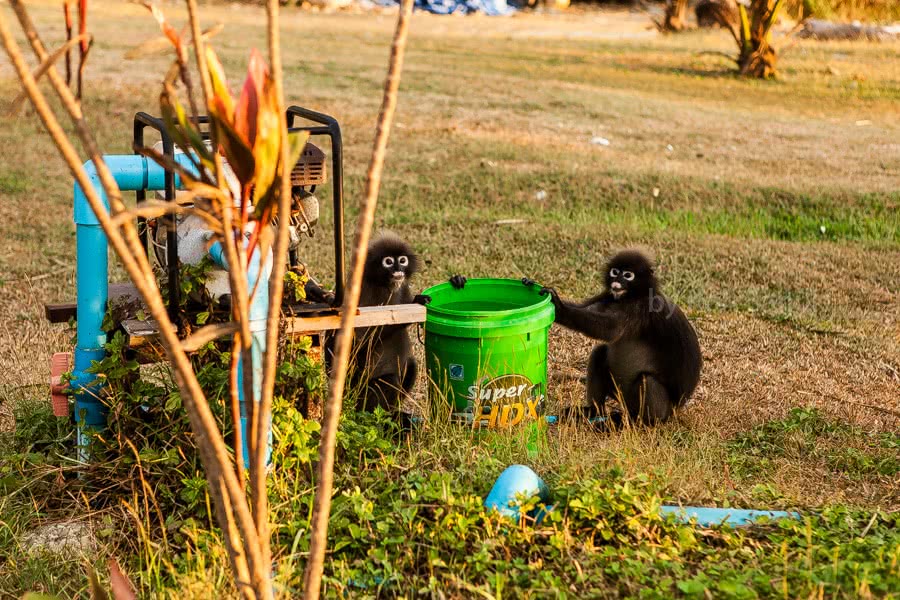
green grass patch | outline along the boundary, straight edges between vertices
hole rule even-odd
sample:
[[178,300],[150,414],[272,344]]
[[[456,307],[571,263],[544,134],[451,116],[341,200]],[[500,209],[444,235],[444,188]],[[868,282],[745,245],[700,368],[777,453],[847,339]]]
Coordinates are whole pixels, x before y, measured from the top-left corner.
[[817,463],[834,473],[854,479],[877,478],[898,478],[900,474],[900,434],[884,433],[874,436],[847,424],[828,418],[816,409],[804,409],[798,408],[791,411],[787,418],[766,423],[738,436],[729,443],[729,463],[734,474],[742,478],[765,476],[777,467],[779,459]]
[[[526,519],[518,524],[484,512],[483,498],[498,473],[517,452],[513,440],[482,440],[463,430],[430,425],[399,444],[395,428],[384,415],[347,414],[342,418],[325,579],[327,597],[411,596],[437,594],[466,597],[651,598],[765,598],[800,597],[821,593],[827,598],[892,597],[900,583],[900,515],[834,506],[805,512],[802,521],[789,520],[742,529],[719,527],[699,529],[656,513],[666,497],[662,475],[628,475],[622,467],[599,465],[577,474],[562,466],[541,468],[552,490],[553,511],[538,525]],[[233,597],[220,540],[203,515],[205,481],[182,482],[180,494],[164,494],[161,487],[176,464],[146,447],[140,472],[155,492],[149,504],[132,503],[129,519],[110,510],[93,518],[116,534],[102,538],[97,554],[126,555],[125,569],[143,589],[153,589],[153,597]],[[315,480],[311,464],[318,439],[318,425],[299,416],[289,404],[278,403],[275,419],[276,445],[270,492],[278,589],[291,598],[300,592]],[[59,474],[60,460],[47,446],[39,459],[33,452],[16,463],[3,462],[6,472],[31,483],[5,492],[0,515],[7,525],[0,533],[0,586],[7,591],[41,590],[67,597],[85,593],[86,580],[78,562],[23,553],[20,538],[42,520],[61,516],[72,504],[34,511],[34,503],[52,484],[50,462]],[[845,434],[847,429],[806,411],[760,429],[754,441],[773,453],[783,446],[782,436],[798,433],[805,438]],[[116,498],[80,480],[70,479],[69,490],[92,494],[91,505]],[[29,432],[49,429],[36,424],[46,413],[22,415],[34,422]],[[155,502],[164,508],[164,522],[156,523]],[[122,547],[121,532],[133,532],[134,539]],[[524,509],[537,505],[536,499],[521,498]],[[21,437],[17,449],[29,447]]]
[[[404,164],[409,171],[386,180],[384,194],[388,201],[388,220],[393,223],[476,222],[512,217],[576,227],[605,225],[626,228],[642,234],[667,230],[696,235],[725,235],[733,237],[803,242],[840,241],[900,244],[900,195],[834,193],[810,194],[764,187],[739,187],[733,184],[657,174],[628,174],[598,166],[576,172],[547,165],[517,173],[514,164],[539,164],[540,157],[528,149],[502,144],[477,149],[484,157],[482,164],[453,166],[443,172],[439,186],[424,165]],[[360,183],[357,177],[350,179],[354,187]]]
[[0,173],[0,193],[5,194],[21,194],[28,190],[29,186],[29,181],[27,175],[13,171],[15,172],[4,173]]
[[[401,435],[386,413],[354,413],[351,394],[340,425],[325,583],[326,597],[447,595],[467,597],[652,598],[781,598],[823,593],[832,599],[872,595],[889,598],[900,582],[900,514],[835,506],[802,509],[803,519],[760,524],[752,528],[699,528],[660,516],[658,508],[669,501],[669,472],[663,468],[636,473],[628,450],[591,461],[562,460],[565,438],[550,436],[538,456],[530,456],[516,432],[486,435],[433,418],[409,436]],[[15,416],[19,427],[0,441],[0,520],[0,590],[39,591],[70,597],[85,594],[84,559],[101,569],[105,556],[116,556],[137,586],[157,597],[234,597],[224,548],[210,515],[208,492],[184,412],[165,370],[138,366],[127,354],[120,335],[106,345],[110,356],[93,367],[111,390],[110,431],[93,439],[93,462],[76,467],[69,458],[75,451],[69,423],[52,416],[44,403],[20,403]],[[291,390],[318,389],[321,383],[301,344],[290,352],[280,371],[273,426],[275,441],[269,491],[277,588],[289,598],[300,594],[311,520],[319,424],[301,417]],[[764,473],[767,460],[794,455],[819,458],[831,468],[855,477],[896,474],[887,458],[900,447],[897,434],[873,436],[867,446],[852,445],[863,433],[812,410],[795,410],[785,419],[765,424],[730,442],[727,459],[739,479]],[[547,480],[554,508],[539,525],[526,517],[519,524],[485,512],[483,500],[500,471],[512,463],[530,464]],[[47,522],[66,521],[76,514],[92,520],[93,549],[82,561],[34,552],[25,545],[26,534]],[[648,432],[621,433],[624,442],[685,457],[710,439],[674,426]],[[198,358],[197,370],[227,437],[224,394],[229,357],[210,346]],[[772,487],[755,485],[750,494],[730,493],[724,505],[781,501]],[[537,498],[519,498],[524,513],[538,505]]]

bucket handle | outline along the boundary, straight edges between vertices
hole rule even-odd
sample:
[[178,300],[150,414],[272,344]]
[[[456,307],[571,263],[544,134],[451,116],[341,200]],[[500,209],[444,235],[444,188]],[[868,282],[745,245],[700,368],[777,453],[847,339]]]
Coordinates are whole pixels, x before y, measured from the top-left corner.
[[419,343],[424,346],[424,342],[421,336],[421,333],[423,329],[423,327],[422,323],[416,323],[416,337]]

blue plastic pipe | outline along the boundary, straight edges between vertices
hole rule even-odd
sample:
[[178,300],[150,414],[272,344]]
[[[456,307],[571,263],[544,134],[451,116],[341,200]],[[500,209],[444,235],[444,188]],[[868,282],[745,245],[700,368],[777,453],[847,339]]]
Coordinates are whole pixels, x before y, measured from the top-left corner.
[[[517,496],[524,497],[538,496],[545,503],[549,495],[546,484],[532,469],[523,465],[512,465],[501,473],[485,500],[485,508],[496,510],[505,516],[515,519],[519,519],[519,510],[516,502]],[[751,524],[761,517],[772,519],[792,518],[799,519],[801,514],[794,512],[754,510],[726,508],[700,507],[661,506],[660,511],[663,515],[674,514],[679,521],[687,523],[694,519],[698,525],[708,527],[727,523],[732,526],[741,526]],[[531,515],[537,524],[553,506],[536,508]]]
[[537,496],[544,504],[549,498],[549,490],[543,480],[529,467],[522,465],[511,465],[501,473],[485,500],[485,507],[497,511],[503,515],[518,520],[519,510],[515,502],[517,496],[526,498]]
[[732,508],[663,506],[659,509],[663,515],[674,514],[679,521],[687,523],[693,519],[701,526],[708,527],[726,523],[732,526],[742,526],[751,524],[763,517],[773,520],[787,518],[799,519],[801,514],[794,512],[741,509]]
[[[262,274],[260,270],[260,251],[257,246],[248,263],[248,290],[252,293],[254,286],[258,286],[249,307],[250,329],[252,337],[251,354],[251,361],[253,377],[252,398],[248,400],[243,394],[243,367],[242,358],[238,359],[238,382],[240,413],[240,423],[242,442],[242,451],[245,467],[250,465],[249,441],[251,432],[249,421],[251,402],[257,404],[261,401],[263,369],[262,358],[266,348],[266,326],[268,315],[269,294],[268,285],[272,267],[271,255],[267,258]],[[216,242],[209,248],[209,256],[221,267],[229,269],[221,242]],[[268,430],[265,463],[270,464],[272,439],[271,422],[266,424]]]
[[[103,358],[106,335],[102,328],[108,297],[108,241],[82,189],[76,181],[73,196],[73,211],[76,228],[77,260],[77,339],[74,355],[72,386],[75,391],[75,417],[78,430],[78,444],[82,449],[86,444],[85,431],[105,428],[106,423],[106,408],[101,401],[96,376],[86,372],[93,362]],[[106,155],[104,159],[120,189],[124,191],[149,190],[160,190],[165,188],[165,170],[153,161],[139,155]],[[83,164],[92,185],[100,196],[108,212],[109,206],[95,166],[91,160]],[[189,156],[176,153],[175,160],[186,168],[193,170]],[[176,187],[180,183],[176,177]],[[81,450],[80,455],[86,457]]]

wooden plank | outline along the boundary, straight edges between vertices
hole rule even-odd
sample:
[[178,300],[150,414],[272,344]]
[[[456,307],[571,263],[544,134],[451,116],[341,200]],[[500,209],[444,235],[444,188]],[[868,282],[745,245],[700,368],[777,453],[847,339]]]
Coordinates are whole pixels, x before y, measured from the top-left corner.
[[[355,328],[416,323],[425,322],[426,310],[424,306],[417,304],[405,304],[402,305],[363,307],[358,309],[357,316],[354,323]],[[286,319],[284,334],[301,334],[340,329],[340,315],[335,314],[315,317],[298,317]]]
[[110,283],[108,287],[108,297],[111,299],[122,297],[129,297],[138,301],[140,300],[140,295],[135,286],[129,282],[121,282],[117,283]]
[[[77,302],[67,302],[69,303],[45,304],[45,316],[50,323],[66,323],[72,318],[77,319]],[[135,300],[140,300],[140,297],[134,285],[130,283],[111,283],[109,286],[108,296],[109,300],[124,297]]]
[[[127,319],[121,322],[122,327],[129,339],[129,347],[135,348],[147,345],[156,340],[159,333],[159,326],[157,321],[153,319],[140,320],[134,319]],[[175,329],[173,324],[173,330]]]
[[62,303],[58,304],[45,304],[45,318],[51,323],[68,323],[70,319],[75,318],[77,311],[77,307],[76,303]]
[[[425,307],[418,304],[407,304],[405,305],[362,307],[358,310],[354,328],[407,324],[424,322],[426,315]],[[324,316],[302,317],[287,317],[283,333],[288,335],[313,334],[319,332],[338,329],[340,325],[340,315],[333,314]],[[146,345],[155,340],[159,332],[158,323],[152,319],[140,321],[136,319],[127,319],[120,324],[129,337],[129,346],[134,348]]]

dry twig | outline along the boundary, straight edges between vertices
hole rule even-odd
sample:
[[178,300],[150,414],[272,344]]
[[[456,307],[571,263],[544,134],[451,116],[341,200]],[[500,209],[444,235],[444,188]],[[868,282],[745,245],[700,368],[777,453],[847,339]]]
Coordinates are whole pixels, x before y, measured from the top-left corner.
[[[90,129],[85,122],[80,105],[50,61],[46,74],[75,127],[76,133],[94,164],[110,206],[109,212],[100,195],[89,179],[78,154],[37,85],[7,25],[5,18],[0,13],[0,37],[27,95],[81,188],[107,238],[118,255],[153,318],[160,324],[160,336],[191,423],[209,483],[209,489],[238,586],[244,596],[250,598],[271,598],[270,561],[262,560],[261,541],[223,439],[194,373],[169,318],[153,274],[132,222],[113,223],[113,218],[126,211],[114,178],[105,163]],[[48,55],[21,0],[9,0],[38,60],[45,62]],[[235,321],[246,323],[246,311],[243,319]]]
[[343,302],[341,325],[337,338],[334,369],[322,427],[319,455],[318,477],[311,530],[310,554],[305,573],[304,598],[311,600],[319,597],[332,495],[335,441],[341,410],[354,324],[361,288],[363,270],[375,212],[389,133],[396,104],[413,0],[402,0],[392,45],[388,74],[385,82],[383,100],[377,124],[375,139],[366,178],[365,194],[359,215],[350,282]]

